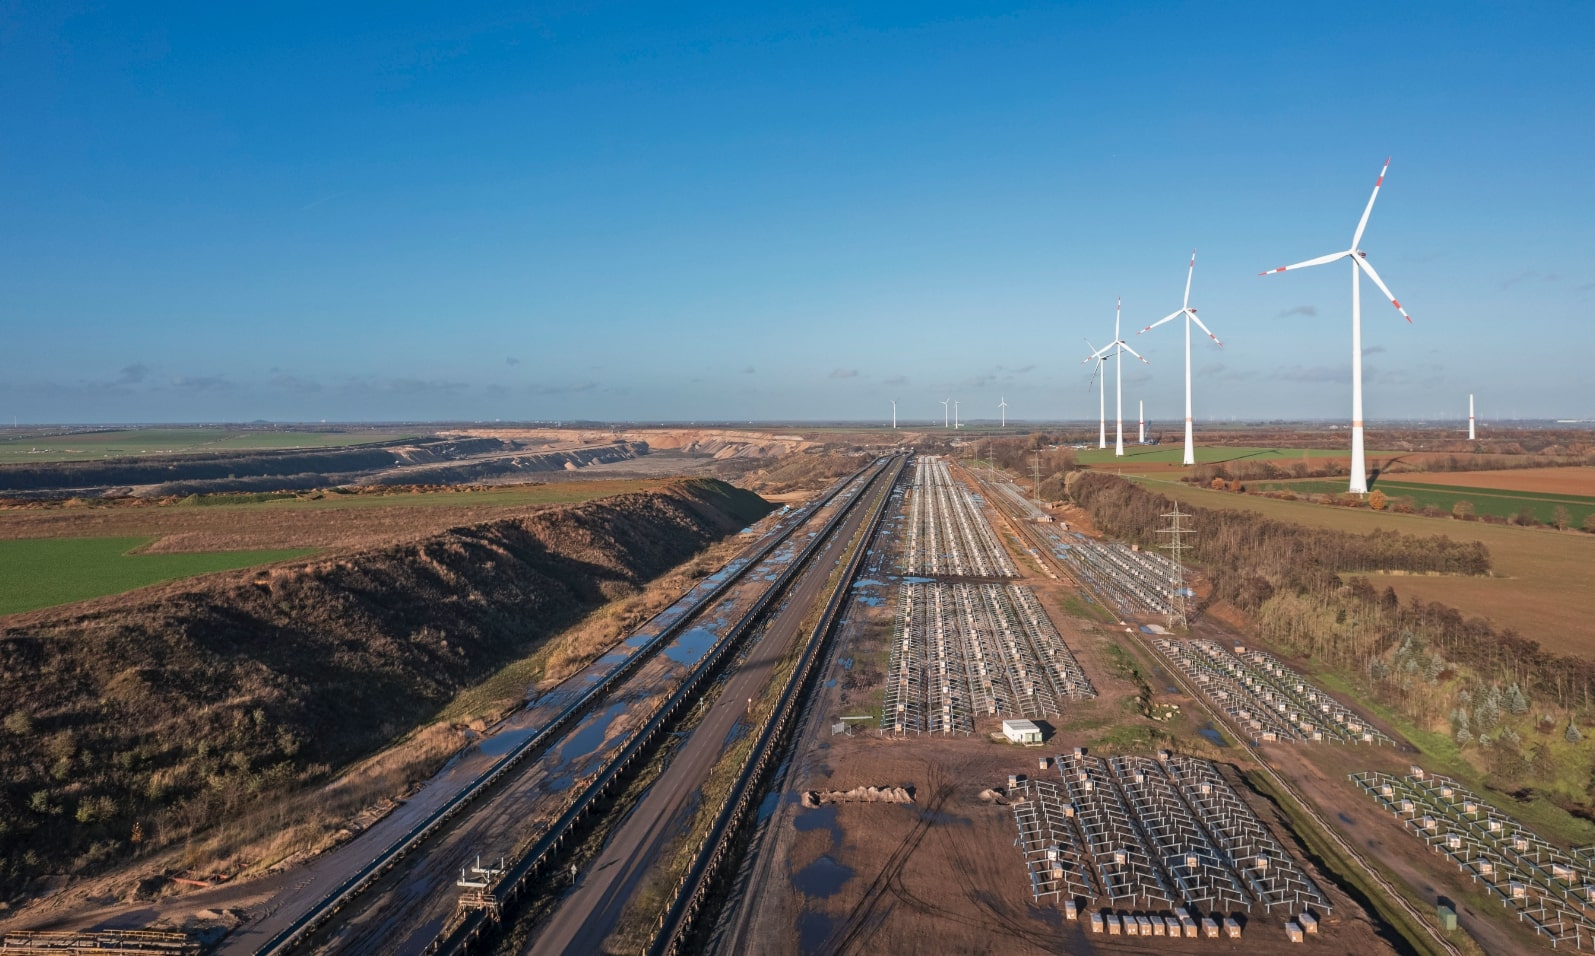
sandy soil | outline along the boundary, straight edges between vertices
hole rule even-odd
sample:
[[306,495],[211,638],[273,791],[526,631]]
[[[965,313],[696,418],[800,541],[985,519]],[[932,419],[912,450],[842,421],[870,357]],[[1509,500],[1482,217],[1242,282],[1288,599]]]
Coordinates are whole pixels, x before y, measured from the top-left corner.
[[1595,467],[1559,467],[1535,469],[1512,469],[1488,471],[1456,472],[1393,473],[1388,476],[1391,481],[1443,485],[1460,487],[1582,496],[1595,496]]

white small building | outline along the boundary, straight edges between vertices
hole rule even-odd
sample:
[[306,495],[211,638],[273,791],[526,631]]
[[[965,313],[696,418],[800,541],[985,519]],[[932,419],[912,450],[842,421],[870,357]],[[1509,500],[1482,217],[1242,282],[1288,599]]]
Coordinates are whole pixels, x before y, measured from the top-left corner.
[[1043,743],[1041,730],[1033,721],[1026,719],[1004,719],[1002,723],[1002,731],[1006,738],[1013,742],[1029,746],[1039,746]]

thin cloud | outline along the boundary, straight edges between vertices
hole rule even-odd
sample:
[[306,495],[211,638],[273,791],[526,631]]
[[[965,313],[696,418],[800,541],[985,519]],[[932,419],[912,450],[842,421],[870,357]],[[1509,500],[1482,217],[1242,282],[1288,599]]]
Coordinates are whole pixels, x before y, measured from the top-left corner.
[[512,367],[517,366],[522,362],[519,358],[511,356],[505,358],[505,364]]
[[534,385],[529,389],[532,394],[544,396],[574,394],[595,390],[598,386],[596,382],[587,381],[582,383],[568,384],[544,384]]
[[855,369],[850,369],[836,368],[829,373],[828,378],[833,379],[849,379],[857,377],[860,373]]
[[882,385],[894,387],[906,385],[908,380],[903,376],[897,376],[883,381]]
[[151,370],[147,365],[138,363],[122,367],[114,384],[125,385],[142,383],[148,376]]
[[225,378],[214,376],[190,376],[172,379],[171,386],[178,389],[197,391],[204,391],[228,389],[233,388],[233,383]]
[[1525,282],[1533,280],[1548,282],[1559,282],[1560,276],[1554,273],[1543,273],[1537,270],[1525,270],[1503,281],[1499,287],[1503,291]]
[[756,373],[755,367],[751,365],[748,365],[741,369],[741,373],[750,375]]
[[1375,345],[1362,348],[1362,353],[1364,357],[1384,353],[1389,350],[1383,346]]
[[1309,317],[1315,317],[1319,314],[1317,307],[1312,305],[1299,305],[1280,312],[1274,318],[1281,319],[1299,315]]

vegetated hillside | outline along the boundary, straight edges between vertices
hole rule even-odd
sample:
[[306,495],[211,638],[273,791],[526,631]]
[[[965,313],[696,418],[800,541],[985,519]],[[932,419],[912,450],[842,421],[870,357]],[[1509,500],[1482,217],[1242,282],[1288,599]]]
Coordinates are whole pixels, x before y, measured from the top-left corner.
[[132,850],[170,844],[235,812],[258,796],[311,782],[419,724],[457,693],[605,602],[627,593],[768,512],[770,506],[756,495],[713,480],[682,480],[660,491],[625,495],[452,530],[411,543],[351,552],[299,565],[217,575],[78,609],[43,611],[7,619],[0,651],[0,895],[13,895],[42,874],[85,870],[125,857]]

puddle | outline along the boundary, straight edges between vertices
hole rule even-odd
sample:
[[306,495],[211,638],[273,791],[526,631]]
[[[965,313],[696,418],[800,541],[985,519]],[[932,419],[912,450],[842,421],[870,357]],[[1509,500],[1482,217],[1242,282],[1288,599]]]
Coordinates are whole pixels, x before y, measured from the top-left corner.
[[718,639],[717,635],[703,627],[696,627],[685,632],[663,649],[663,654],[672,662],[685,666],[695,664],[715,643]]
[[483,755],[496,757],[505,755],[532,736],[536,731],[532,728],[523,729],[503,732],[484,739],[479,746],[479,750]]
[[1354,825],[1355,821],[1344,812],[1338,812],[1338,818],[1344,823],[1350,825]]
[[924,810],[919,812],[919,817],[933,825],[953,825],[972,826],[972,820],[967,817],[959,816],[941,811]]
[[793,874],[791,878],[792,885],[800,892],[812,898],[823,899],[835,894],[855,874],[852,869],[839,863],[828,855],[823,855],[817,860]]
[[624,711],[626,706],[623,701],[611,705],[595,716],[588,719],[579,730],[572,734],[560,749],[558,755],[558,760],[562,764],[594,752],[602,744],[613,721]]
[[756,822],[762,824],[770,819],[781,800],[781,792],[772,790],[764,796],[759,805],[756,814]]
[[543,786],[550,792],[562,792],[569,789],[573,783],[573,778],[569,775],[561,774],[548,779]]
[[832,846],[840,845],[843,835],[842,829],[837,820],[837,807],[834,803],[819,807],[804,809],[794,816],[793,821],[794,829],[801,832],[824,830],[828,831],[832,839]]
[[623,646],[633,649],[641,648],[654,638],[655,634],[639,634],[631,638],[624,642]]
[[799,916],[797,923],[800,944],[799,951],[803,953],[817,953],[823,951],[825,944],[833,932],[834,920],[828,914],[806,911]]
[[1197,729],[1197,733],[1215,745],[1221,747],[1227,747],[1228,745],[1219,731],[1210,724]]
[[617,652],[606,655],[595,662],[596,665],[602,667],[611,667],[620,663],[628,659],[632,655],[624,652]]
[[858,588],[870,586],[878,586],[882,584],[882,582],[874,579],[861,579],[854,582],[853,587]]
[[825,681],[823,686],[828,689],[835,687],[837,683],[836,679],[832,678]]

